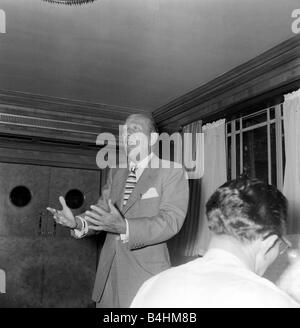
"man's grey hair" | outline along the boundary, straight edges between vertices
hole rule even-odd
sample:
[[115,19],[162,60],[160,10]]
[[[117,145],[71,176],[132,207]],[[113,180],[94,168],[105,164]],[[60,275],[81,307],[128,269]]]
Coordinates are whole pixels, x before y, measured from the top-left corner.
[[132,114],[127,117],[126,122],[127,123],[128,121],[135,120],[146,122],[148,129],[149,133],[157,132],[157,127],[153,117],[151,114],[143,114],[139,113],[137,114]]

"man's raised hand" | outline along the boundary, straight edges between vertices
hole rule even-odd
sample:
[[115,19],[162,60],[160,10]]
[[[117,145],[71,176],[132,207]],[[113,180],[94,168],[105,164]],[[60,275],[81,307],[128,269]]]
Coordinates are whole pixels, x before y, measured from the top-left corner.
[[67,205],[65,200],[64,197],[60,196],[59,199],[60,202],[62,206],[62,210],[57,210],[53,208],[47,207],[47,210],[51,212],[53,215],[54,220],[59,224],[64,225],[62,226],[68,227],[72,229],[75,229],[77,226],[77,224],[74,216],[71,210]]

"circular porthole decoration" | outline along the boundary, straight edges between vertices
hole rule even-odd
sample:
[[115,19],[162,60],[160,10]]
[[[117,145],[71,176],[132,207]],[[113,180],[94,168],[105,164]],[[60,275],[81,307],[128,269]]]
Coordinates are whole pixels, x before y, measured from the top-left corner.
[[84,203],[84,195],[80,190],[76,189],[71,189],[73,190],[70,190],[66,193],[65,198],[67,206],[72,209],[79,209]]
[[15,186],[11,191],[9,196],[12,203],[14,205],[17,207],[23,207],[27,206],[30,202],[32,197],[30,190],[25,186]]

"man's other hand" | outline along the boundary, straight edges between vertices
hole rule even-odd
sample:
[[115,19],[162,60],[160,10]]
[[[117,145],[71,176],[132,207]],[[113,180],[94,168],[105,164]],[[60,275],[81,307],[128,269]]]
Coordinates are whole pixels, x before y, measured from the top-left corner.
[[100,207],[93,205],[91,207],[92,211],[85,211],[85,220],[89,222],[89,230],[101,231],[105,231],[118,234],[126,234],[126,223],[124,219],[116,207],[112,203],[110,199],[108,203],[110,212],[106,211]]

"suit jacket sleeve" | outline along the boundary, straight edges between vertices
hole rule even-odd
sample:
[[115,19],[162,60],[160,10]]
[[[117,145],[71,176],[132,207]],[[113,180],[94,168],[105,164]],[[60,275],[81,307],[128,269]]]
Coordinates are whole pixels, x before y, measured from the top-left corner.
[[128,245],[129,249],[135,249],[167,241],[169,239],[179,232],[184,222],[188,206],[189,194],[188,180],[186,176],[186,172],[182,169],[170,169],[163,182],[161,199],[158,216],[134,218],[128,219],[129,231],[129,236]]

